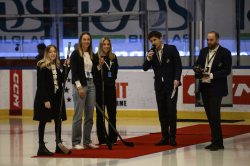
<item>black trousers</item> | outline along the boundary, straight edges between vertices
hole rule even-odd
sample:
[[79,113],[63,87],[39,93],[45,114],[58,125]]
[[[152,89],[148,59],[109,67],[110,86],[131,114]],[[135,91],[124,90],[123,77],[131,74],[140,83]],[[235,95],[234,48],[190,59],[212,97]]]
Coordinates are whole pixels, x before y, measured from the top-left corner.
[[[116,130],[116,90],[115,86],[105,86],[104,89],[104,104],[107,108],[108,117],[111,123],[114,127]],[[103,124],[103,115],[97,110],[96,109],[97,116],[96,120],[97,134],[99,142],[99,144],[105,143],[104,139],[105,137],[103,130],[104,125]],[[102,86],[98,86],[97,84],[96,89],[96,101],[98,105],[102,108]],[[117,140],[117,136],[116,134],[110,126],[109,124],[108,131],[108,138],[111,143],[115,143]]]
[[202,83],[201,86],[201,92],[202,98],[204,105],[205,110],[209,123],[211,131],[211,135],[212,139],[211,142],[218,145],[223,145],[223,140],[221,126],[221,117],[220,112],[222,97],[216,97],[213,91],[212,86],[210,83]]
[[[162,87],[160,91],[155,91],[156,93],[156,99],[158,108],[159,120],[160,120],[162,136],[164,137],[166,136],[175,138],[176,132],[177,110],[176,107],[177,103],[178,89],[177,87],[176,92],[173,98],[171,100],[171,94],[172,96],[173,89],[169,89],[164,85],[166,84],[162,83]],[[170,126],[170,133],[168,132],[169,128]]]

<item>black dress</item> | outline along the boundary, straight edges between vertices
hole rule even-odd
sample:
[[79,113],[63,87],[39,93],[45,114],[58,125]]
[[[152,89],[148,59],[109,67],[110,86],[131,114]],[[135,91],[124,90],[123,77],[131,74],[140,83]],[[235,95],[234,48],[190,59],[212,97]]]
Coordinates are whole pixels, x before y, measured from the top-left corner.
[[[58,88],[56,93],[54,93],[54,83],[52,71],[46,67],[42,68],[41,70],[39,66],[37,66],[37,89],[34,104],[34,115],[33,120],[36,120],[42,122],[51,122],[51,120],[59,117],[60,106],[62,93],[62,86],[64,78],[65,72],[66,67],[63,67],[63,72],[56,68],[58,85]],[[63,105],[61,119],[63,120],[67,120],[66,114],[65,103],[63,99]],[[45,106],[44,102],[47,102],[45,101],[49,101],[51,106],[51,109],[47,109]],[[70,71],[70,68],[68,68],[68,72]],[[67,74],[68,77],[68,73]]]

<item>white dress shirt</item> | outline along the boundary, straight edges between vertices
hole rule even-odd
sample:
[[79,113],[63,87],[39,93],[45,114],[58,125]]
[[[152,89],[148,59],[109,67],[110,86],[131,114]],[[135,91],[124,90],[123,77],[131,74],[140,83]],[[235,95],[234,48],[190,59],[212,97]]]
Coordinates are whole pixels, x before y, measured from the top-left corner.
[[[164,43],[162,43],[162,47],[161,50],[159,50],[155,49],[156,55],[161,65],[162,61],[162,57],[164,45]],[[152,57],[150,60],[147,56],[147,60],[150,61],[151,61]],[[162,78],[162,82],[164,82],[163,76]]]
[[206,79],[207,80],[202,80],[203,83],[211,83],[211,79],[213,79],[213,74],[209,72],[211,72],[211,68],[213,63],[213,61],[216,55],[218,49],[220,45],[218,45],[215,49],[211,50],[210,48],[209,50],[209,54],[208,52],[209,57],[208,58],[210,61],[209,65],[207,59],[207,58],[206,56],[206,61],[204,71],[206,71],[206,68],[209,67],[209,71],[208,69],[207,73],[210,73],[210,78]]
[[[93,64],[92,63],[90,56],[88,52],[84,52],[84,64],[85,74],[86,78],[91,78],[93,78],[92,72],[91,74]],[[81,87],[82,86],[79,80],[75,81],[77,88]],[[89,74],[89,77],[87,76],[87,72],[89,72],[90,76]]]

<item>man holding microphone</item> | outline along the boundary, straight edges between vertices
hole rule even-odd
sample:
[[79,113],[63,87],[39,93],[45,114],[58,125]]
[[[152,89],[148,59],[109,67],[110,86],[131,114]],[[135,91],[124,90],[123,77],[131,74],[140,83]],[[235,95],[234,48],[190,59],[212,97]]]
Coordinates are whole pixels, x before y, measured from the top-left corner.
[[[154,85],[158,110],[159,118],[161,125],[162,139],[157,143],[155,143],[156,146],[163,145],[167,145],[176,146],[177,144],[175,140],[176,136],[176,131],[177,111],[176,107],[177,103],[178,88],[181,84],[180,82],[182,70],[182,65],[179,53],[174,45],[170,45],[162,43],[162,36],[160,32],[156,31],[149,32],[148,38],[152,44],[152,48],[148,53],[147,57],[143,65],[143,70],[146,71],[152,66],[155,75],[154,79],[155,79]],[[168,131],[170,126],[170,132]]]

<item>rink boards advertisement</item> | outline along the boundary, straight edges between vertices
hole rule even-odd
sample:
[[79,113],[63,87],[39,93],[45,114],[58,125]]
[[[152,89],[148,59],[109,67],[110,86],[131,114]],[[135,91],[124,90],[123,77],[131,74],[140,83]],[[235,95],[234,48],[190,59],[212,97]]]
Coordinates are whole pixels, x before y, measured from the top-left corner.
[[[118,70],[118,77],[116,81],[116,86],[117,110],[157,110],[154,87],[154,75],[152,70],[145,72],[141,70]],[[36,70],[12,69],[10,70],[0,70],[0,89],[1,93],[0,98],[0,109],[9,109],[16,112],[26,109],[33,109],[34,99],[37,87],[37,81]],[[250,108],[250,69],[233,69],[233,82],[232,86],[233,90],[233,107],[222,108],[222,110],[231,111],[240,111],[249,112]],[[186,75],[182,75],[182,80],[183,85],[179,87],[178,95],[177,110],[182,111],[199,111],[204,109],[200,107],[195,107],[194,102],[194,79],[193,72],[184,69],[182,73],[187,73]],[[72,110],[74,106],[73,107],[72,89],[71,74],[70,72],[66,83],[65,94],[65,98],[66,108]]]

